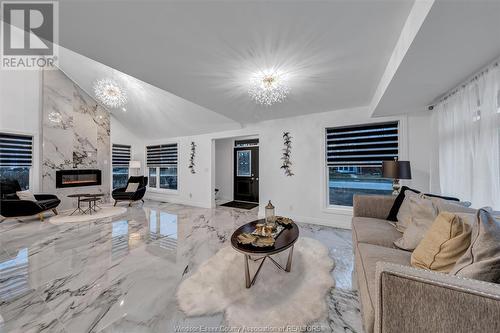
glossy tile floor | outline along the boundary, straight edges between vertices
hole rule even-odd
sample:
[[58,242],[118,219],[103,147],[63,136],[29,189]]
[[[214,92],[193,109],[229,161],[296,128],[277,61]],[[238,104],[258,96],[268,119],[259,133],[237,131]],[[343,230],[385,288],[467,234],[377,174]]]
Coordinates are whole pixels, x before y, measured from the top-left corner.
[[[232,232],[239,226],[256,218],[257,209],[247,211],[224,207],[205,209],[151,201],[147,201],[142,207],[138,205],[128,209],[127,215],[90,222],[57,224],[27,220],[21,223],[14,220],[8,220],[0,224],[0,332],[174,332],[177,327],[218,327],[224,324],[223,315],[187,318],[177,308],[175,294],[180,282],[220,248],[227,245]],[[300,223],[300,235],[318,239],[328,247],[336,265],[332,273],[337,286],[328,293],[329,316],[316,323],[326,332],[361,332],[361,323],[356,293],[352,291],[351,278],[353,259],[350,231]]]

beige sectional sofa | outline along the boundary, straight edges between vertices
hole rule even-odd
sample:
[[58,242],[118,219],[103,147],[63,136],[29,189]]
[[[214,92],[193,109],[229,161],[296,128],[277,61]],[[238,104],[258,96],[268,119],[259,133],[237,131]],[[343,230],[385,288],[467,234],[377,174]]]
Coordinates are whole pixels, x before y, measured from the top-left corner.
[[395,196],[356,195],[354,199],[352,226],[353,245],[355,258],[355,277],[358,290],[363,324],[366,333],[377,332],[397,333],[406,332],[500,332],[500,285],[414,268],[410,266],[411,252],[398,249],[392,243],[403,235],[386,219],[393,204]]

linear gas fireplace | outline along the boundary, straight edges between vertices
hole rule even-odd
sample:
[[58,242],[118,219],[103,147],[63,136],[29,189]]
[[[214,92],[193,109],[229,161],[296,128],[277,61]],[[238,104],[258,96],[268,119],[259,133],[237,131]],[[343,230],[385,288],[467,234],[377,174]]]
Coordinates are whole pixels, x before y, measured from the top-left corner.
[[101,185],[101,170],[91,169],[74,169],[72,170],[60,170],[56,171],[56,188],[74,187],[89,186]]

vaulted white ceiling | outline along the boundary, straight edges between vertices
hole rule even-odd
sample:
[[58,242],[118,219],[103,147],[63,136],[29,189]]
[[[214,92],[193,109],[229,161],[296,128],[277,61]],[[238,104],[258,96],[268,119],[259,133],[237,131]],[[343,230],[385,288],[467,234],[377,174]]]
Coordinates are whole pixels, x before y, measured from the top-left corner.
[[[150,136],[154,131],[167,130],[179,123],[188,127],[193,115],[207,113],[207,127],[218,130],[216,123],[231,126],[258,121],[365,105],[369,104],[414,1],[369,0],[349,1],[269,1],[105,1],[74,0],[60,2],[60,45],[151,85],[129,86],[130,104],[126,113],[118,115],[126,126],[134,128],[141,127],[145,136]],[[247,95],[250,73],[273,67],[289,73],[291,91],[289,97],[284,103],[270,107],[256,106]],[[65,63],[66,70],[83,82],[91,82],[106,72],[106,68],[86,63]],[[156,100],[162,90],[168,94],[169,98]],[[94,66],[94,70],[85,70],[86,66]]]
[[93,85],[97,79],[108,78],[112,79],[125,89],[128,101],[124,112],[121,108],[115,109],[110,109],[114,117],[130,130],[140,137],[150,139],[201,134],[232,129],[241,128],[240,124],[222,115],[137,79],[65,48],[59,47],[59,67],[63,71],[87,93],[94,97]]

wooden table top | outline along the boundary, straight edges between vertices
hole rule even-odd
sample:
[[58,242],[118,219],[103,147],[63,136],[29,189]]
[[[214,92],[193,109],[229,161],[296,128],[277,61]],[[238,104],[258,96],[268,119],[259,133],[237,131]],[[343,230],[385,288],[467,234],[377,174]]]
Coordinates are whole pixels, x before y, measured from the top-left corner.
[[231,241],[232,247],[236,250],[245,254],[272,254],[276,253],[281,252],[292,246],[297,240],[299,235],[299,231],[298,226],[294,223],[291,224],[291,227],[288,227],[282,231],[276,239],[274,246],[270,247],[256,247],[250,244],[242,244],[238,243],[237,237],[242,233],[252,233],[255,229],[255,225],[260,223],[264,224],[266,219],[260,219],[246,224],[240,227],[233,233],[231,237]]

